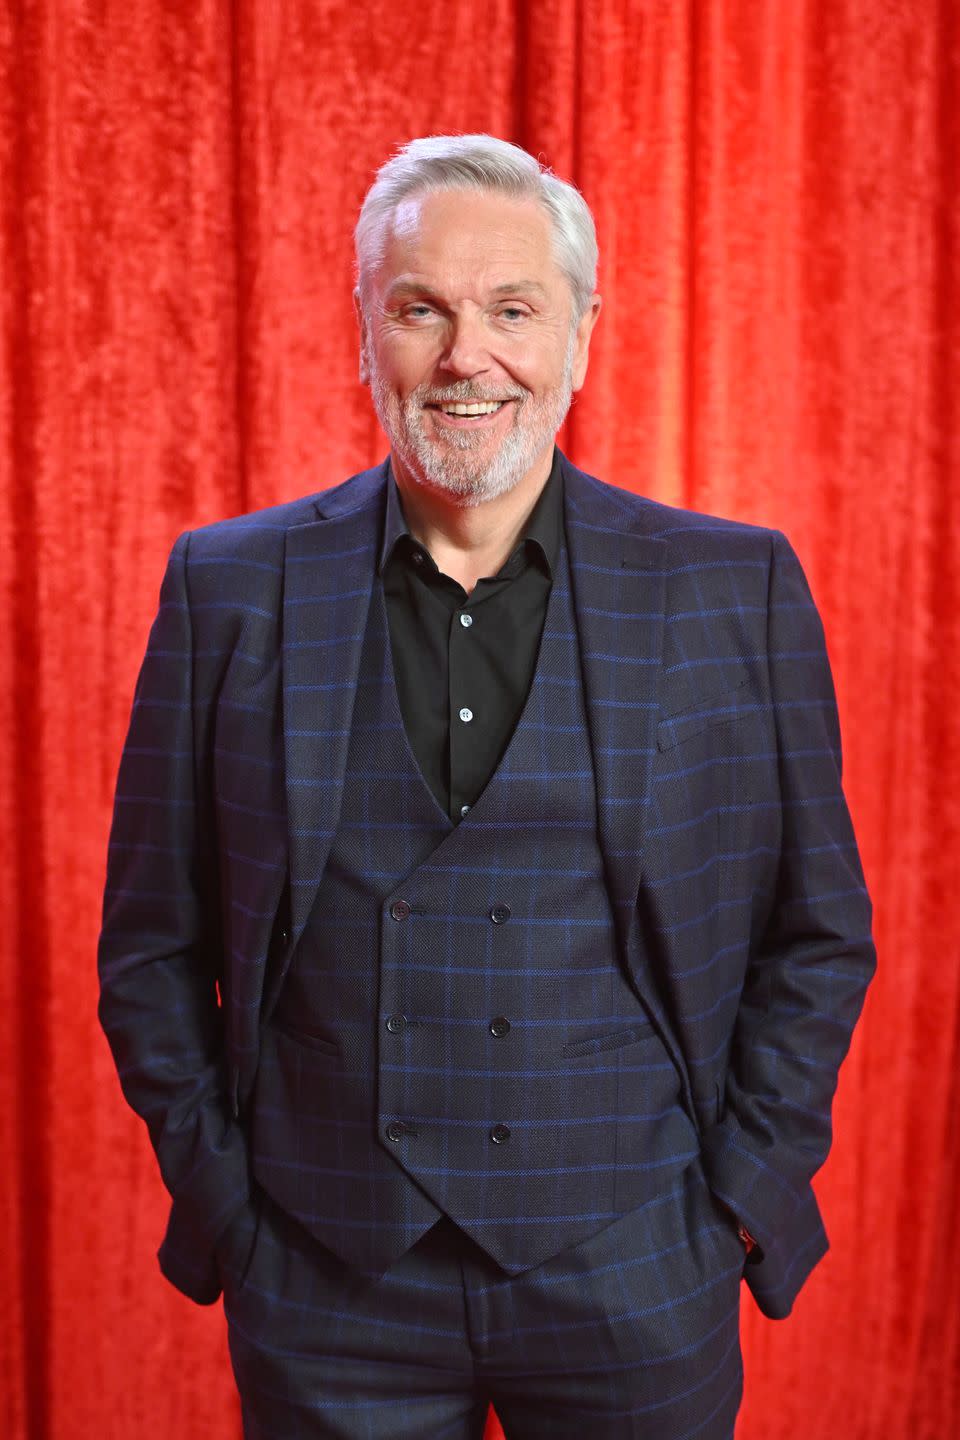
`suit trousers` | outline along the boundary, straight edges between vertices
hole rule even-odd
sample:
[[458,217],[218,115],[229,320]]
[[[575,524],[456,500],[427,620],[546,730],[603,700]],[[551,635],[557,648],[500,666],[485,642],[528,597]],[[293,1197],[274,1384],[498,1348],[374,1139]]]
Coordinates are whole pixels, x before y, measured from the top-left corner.
[[663,1194],[533,1269],[510,1277],[445,1216],[380,1278],[369,1278],[342,1263],[259,1189],[218,1246],[231,1358],[241,1400],[245,1440],[478,1440],[492,1402],[508,1440],[581,1440],[584,1435],[614,1440],[732,1440],[742,1389],[738,1294],[746,1255],[732,1219],[712,1197],[698,1159],[676,1177]]

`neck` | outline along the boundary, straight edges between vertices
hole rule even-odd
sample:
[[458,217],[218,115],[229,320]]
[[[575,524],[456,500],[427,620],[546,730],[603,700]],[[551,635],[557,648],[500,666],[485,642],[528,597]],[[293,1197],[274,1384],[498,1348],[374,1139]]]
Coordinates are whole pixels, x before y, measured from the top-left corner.
[[440,570],[458,581],[469,591],[479,578],[495,575],[511,553],[549,477],[552,465],[553,442],[533,467],[508,491],[478,503],[426,485],[412,475],[392,452],[391,465],[401,500],[405,519],[411,533],[429,552]]

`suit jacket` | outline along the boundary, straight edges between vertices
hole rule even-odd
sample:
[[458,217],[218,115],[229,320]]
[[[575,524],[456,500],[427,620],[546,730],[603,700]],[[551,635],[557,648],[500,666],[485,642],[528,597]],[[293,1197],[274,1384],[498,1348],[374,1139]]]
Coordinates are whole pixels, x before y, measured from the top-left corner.
[[[810,1182],[829,1150],[831,1097],[875,963],[867,895],[842,787],[839,726],[822,628],[797,558],[781,533],[671,508],[601,483],[563,458],[566,530],[598,801],[598,829],[623,965],[676,1064],[712,1191],[742,1219],[759,1243],[744,1272],[761,1310],[783,1317],[828,1244]],[[146,1121],[173,1204],[160,1259],[166,1276],[199,1302],[220,1293],[213,1244],[250,1194],[245,1110],[256,1072],[260,1035],[310,911],[337,822],[358,661],[380,537],[387,473],[385,463],[318,495],[184,534],[173,548],[137,689],[118,781],[100,947],[101,1013],[127,1099]],[[308,687],[316,698],[310,729],[296,721],[297,698]]]

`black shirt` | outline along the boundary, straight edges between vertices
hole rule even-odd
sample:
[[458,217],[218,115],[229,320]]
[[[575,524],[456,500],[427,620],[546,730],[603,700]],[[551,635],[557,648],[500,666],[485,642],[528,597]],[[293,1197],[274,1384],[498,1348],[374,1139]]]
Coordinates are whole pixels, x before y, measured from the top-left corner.
[[563,478],[556,447],[551,472],[514,550],[495,577],[479,579],[469,596],[458,581],[440,572],[428,550],[409,533],[392,469],[388,474],[384,533],[378,569],[383,581],[398,698],[407,736],[424,778],[444,811],[457,824],[477,798],[495,769],[519,719],[533,678],[550,590],[558,558],[563,520]]

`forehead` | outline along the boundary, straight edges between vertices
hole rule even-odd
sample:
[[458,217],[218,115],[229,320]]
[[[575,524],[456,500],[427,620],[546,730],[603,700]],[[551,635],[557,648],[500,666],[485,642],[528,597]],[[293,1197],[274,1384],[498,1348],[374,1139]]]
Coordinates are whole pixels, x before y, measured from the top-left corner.
[[378,288],[386,289],[401,275],[437,285],[494,285],[525,280],[551,290],[566,283],[554,257],[552,227],[549,215],[535,200],[515,198],[494,193],[463,190],[429,193],[403,201],[392,216],[376,278]]

